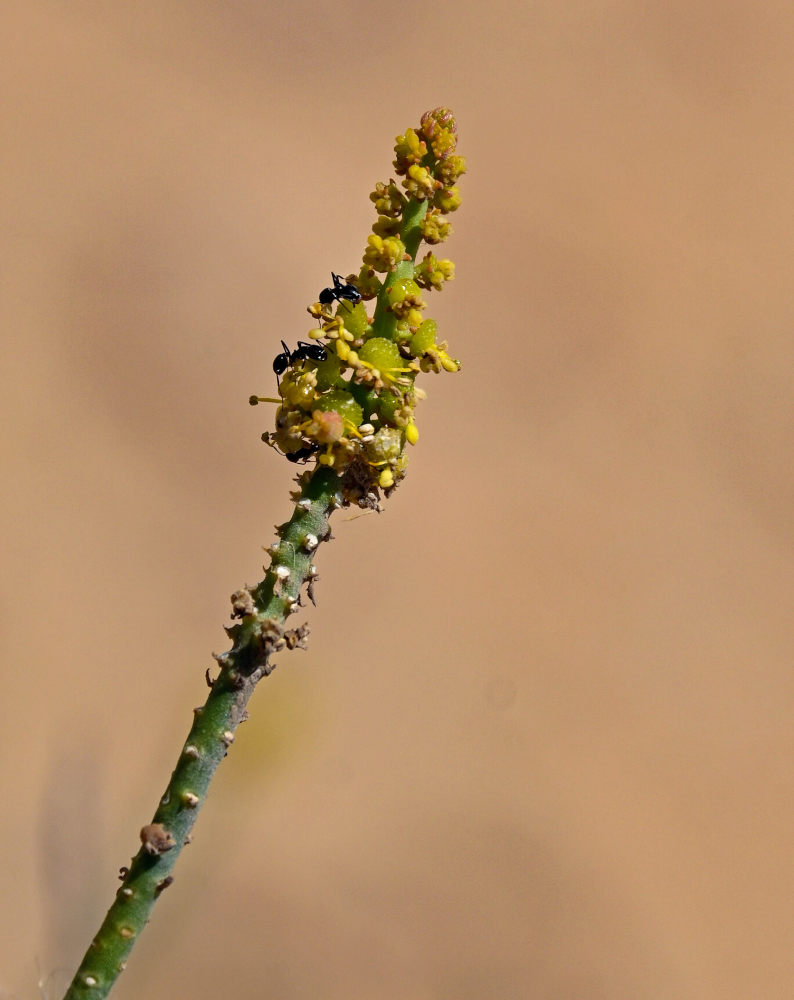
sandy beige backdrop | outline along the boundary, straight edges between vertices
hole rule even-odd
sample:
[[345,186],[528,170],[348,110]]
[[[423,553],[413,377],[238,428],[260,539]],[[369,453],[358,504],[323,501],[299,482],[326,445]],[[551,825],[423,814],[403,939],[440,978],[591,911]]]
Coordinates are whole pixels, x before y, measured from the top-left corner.
[[248,394],[272,389],[272,356],[307,330],[305,309],[333,270],[355,270],[372,218],[367,192],[390,173],[392,139],[436,103],[454,106],[470,167],[450,244],[459,278],[431,307],[465,366],[461,377],[431,379],[410,476],[383,516],[336,521],[337,543],[323,550],[311,650],[288,657],[261,690],[186,852],[115,997],[376,1000],[780,1000],[794,996],[793,587],[794,249],[794,15],[789,4],[678,2],[427,4],[226,2],[7,0],[0,15],[0,278],[3,472],[0,996],[55,999],[102,916],[181,745],[235,587],[256,579],[273,524],[287,516],[290,468],[258,442],[266,412],[247,407]]

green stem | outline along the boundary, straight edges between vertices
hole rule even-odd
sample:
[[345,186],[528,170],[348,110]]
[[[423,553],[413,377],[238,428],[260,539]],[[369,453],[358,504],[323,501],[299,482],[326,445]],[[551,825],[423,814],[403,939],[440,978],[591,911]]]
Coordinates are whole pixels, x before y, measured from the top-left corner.
[[394,269],[387,274],[383,282],[383,286],[378,294],[373,320],[372,336],[382,337],[394,340],[396,332],[397,318],[389,308],[388,288],[393,281],[405,278],[413,278],[416,255],[422,240],[421,224],[428,210],[428,201],[410,198],[402,213],[402,222],[399,235],[406,248],[406,253],[410,255],[410,260],[399,261]]
[[411,259],[411,274],[413,270],[413,263],[423,238],[420,226],[428,210],[429,204],[426,199],[420,200],[410,198],[406,207],[403,212],[400,236]]
[[214,775],[246,713],[247,704],[258,681],[272,671],[271,655],[280,649],[302,644],[307,628],[285,633],[281,623],[296,609],[302,586],[316,577],[312,562],[316,546],[331,535],[327,520],[337,502],[338,477],[330,470],[322,467],[304,480],[291,521],[277,528],[279,542],[270,549],[272,560],[263,580],[255,589],[238,592],[233,598],[234,613],[239,622],[227,630],[234,643],[232,649],[216,658],[221,668],[204,706],[194,710],[194,722],[151,824],[141,830],[142,847],[135,856],[100,929],[93,940],[63,1000],[99,1000],[106,997],[126,964],[126,959],[149,918],[158,896],[173,880],[170,874],[183,847],[190,841],[190,833]]

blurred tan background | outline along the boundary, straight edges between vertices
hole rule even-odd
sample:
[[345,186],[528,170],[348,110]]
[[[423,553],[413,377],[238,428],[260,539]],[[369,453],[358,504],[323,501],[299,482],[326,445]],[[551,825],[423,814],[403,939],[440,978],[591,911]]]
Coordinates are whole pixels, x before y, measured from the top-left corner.
[[447,252],[459,276],[429,307],[465,368],[460,377],[429,378],[410,475],[381,517],[335,518],[336,543],[323,549],[310,651],[281,657],[277,673],[262,685],[185,854],[114,997],[436,1000],[789,998],[794,996],[793,587],[794,247],[794,14],[789,4],[677,2],[425,4],[227,2],[11,0],[2,6],[0,174],[3,488],[0,997],[58,997],[101,918],[182,745],[236,587],[257,580],[273,524],[288,516],[291,469],[258,441],[270,412],[247,407],[248,394],[273,390],[272,356],[310,327],[305,310],[334,271],[356,270],[373,217],[368,191],[390,176],[393,138],[438,103],[454,107],[469,168]]

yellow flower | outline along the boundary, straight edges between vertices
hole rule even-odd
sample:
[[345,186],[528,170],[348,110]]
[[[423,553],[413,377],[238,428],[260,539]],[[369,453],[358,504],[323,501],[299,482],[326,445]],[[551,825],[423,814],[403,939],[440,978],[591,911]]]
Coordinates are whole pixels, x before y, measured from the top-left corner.
[[422,141],[414,130],[409,128],[404,135],[397,136],[395,142],[395,157],[394,166],[398,173],[404,174],[411,164],[417,164],[427,155],[427,144]]
[[408,193],[419,200],[423,200],[432,197],[437,187],[437,183],[429,169],[415,164],[408,167],[406,176],[403,182],[403,186]]
[[435,193],[433,201],[434,205],[444,214],[454,211],[460,206],[461,200],[458,188],[453,186],[448,188],[439,190]]
[[417,283],[422,287],[440,290],[444,282],[454,280],[455,264],[449,259],[438,259],[429,251],[416,267],[414,276]]
[[388,184],[378,182],[373,192],[369,195],[370,200],[374,202],[376,210],[379,214],[396,218],[400,216],[406,204],[406,198],[392,179]]
[[402,258],[405,252],[405,246],[399,238],[395,237],[384,238],[374,234],[368,237],[367,244],[363,257],[364,264],[379,272],[385,272],[393,269]]
[[440,214],[435,210],[428,213],[422,221],[421,225],[421,229],[424,240],[429,244],[434,245],[444,241],[451,230],[451,225],[441,218]]

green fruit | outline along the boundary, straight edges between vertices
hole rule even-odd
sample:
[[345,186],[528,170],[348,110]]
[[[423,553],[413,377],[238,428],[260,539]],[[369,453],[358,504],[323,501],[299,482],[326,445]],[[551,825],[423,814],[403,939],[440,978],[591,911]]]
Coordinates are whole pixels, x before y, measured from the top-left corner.
[[411,328],[406,320],[401,320],[397,322],[394,335],[394,340],[399,344],[408,343],[412,336]]
[[313,405],[313,409],[324,411],[336,411],[347,421],[357,427],[362,423],[363,412],[361,406],[356,402],[351,394],[342,390],[334,389],[320,397]]
[[420,357],[429,349],[435,345],[437,329],[437,325],[435,321],[431,319],[426,319],[419,327],[417,331],[411,339],[409,344],[411,352],[415,357]]
[[335,386],[339,380],[341,371],[339,358],[334,354],[329,352],[325,361],[315,363],[315,369],[317,377],[317,389],[322,392]]
[[387,293],[390,305],[402,302],[408,295],[418,298],[420,295],[420,289],[417,283],[412,278],[403,278],[390,282]]
[[342,317],[345,329],[349,331],[355,338],[361,338],[367,330],[368,322],[365,307],[361,301],[354,306],[347,302],[341,302],[336,313]]
[[358,353],[360,359],[382,372],[386,372],[403,367],[398,348],[393,341],[380,337],[367,340]]

